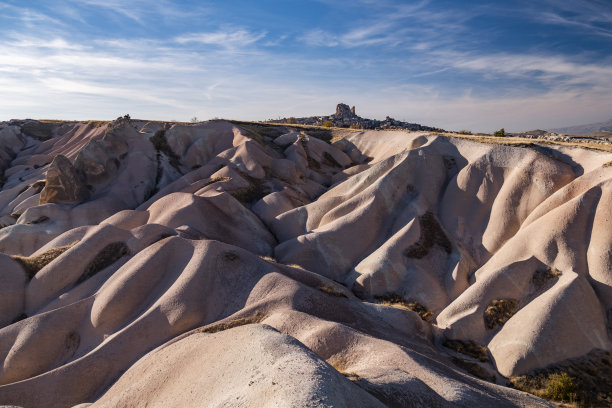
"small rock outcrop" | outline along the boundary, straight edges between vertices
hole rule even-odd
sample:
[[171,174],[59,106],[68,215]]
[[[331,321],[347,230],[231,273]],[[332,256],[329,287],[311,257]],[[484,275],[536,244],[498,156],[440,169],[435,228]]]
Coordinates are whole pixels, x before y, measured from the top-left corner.
[[47,170],[45,186],[40,194],[40,204],[51,203],[78,203],[88,199],[90,193],[84,181],[84,175],[73,166],[69,159],[62,155],[57,155]]
[[355,109],[354,105],[351,109],[348,105],[341,103],[339,104],[338,104],[336,108],[336,112],[334,116],[339,119],[347,118],[351,118],[355,116]]
[[43,141],[47,140],[53,137],[53,131],[54,125],[50,123],[45,123],[34,120],[27,120],[21,127],[21,132],[36,139]]

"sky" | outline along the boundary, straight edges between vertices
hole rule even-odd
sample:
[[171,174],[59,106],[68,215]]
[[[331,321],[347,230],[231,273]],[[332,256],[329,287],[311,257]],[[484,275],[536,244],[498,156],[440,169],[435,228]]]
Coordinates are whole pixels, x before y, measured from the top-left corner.
[[508,131],[542,129],[604,121],[612,118],[612,0],[524,0],[502,1],[454,0],[395,1],[391,0],[237,0],[211,1],[179,0],[0,0],[0,121],[15,118],[102,120],[130,114],[132,118],[187,121],[196,116],[201,120],[216,118],[259,120],[332,114],[337,103],[353,104],[361,117],[380,119],[387,117],[446,129],[488,132],[504,127]]

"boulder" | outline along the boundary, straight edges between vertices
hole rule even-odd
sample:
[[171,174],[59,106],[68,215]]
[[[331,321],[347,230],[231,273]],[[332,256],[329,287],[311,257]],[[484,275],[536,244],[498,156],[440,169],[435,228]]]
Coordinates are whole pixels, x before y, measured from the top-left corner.
[[89,198],[90,193],[85,183],[84,175],[73,166],[69,159],[62,155],[57,155],[50,165],[46,175],[46,184],[40,194],[40,204],[53,203],[62,203],[66,202],[77,203],[83,202]]
[[53,138],[53,129],[54,125],[51,123],[43,123],[38,121],[32,120],[27,120],[21,127],[21,132],[26,135],[30,136],[36,139],[43,141]]

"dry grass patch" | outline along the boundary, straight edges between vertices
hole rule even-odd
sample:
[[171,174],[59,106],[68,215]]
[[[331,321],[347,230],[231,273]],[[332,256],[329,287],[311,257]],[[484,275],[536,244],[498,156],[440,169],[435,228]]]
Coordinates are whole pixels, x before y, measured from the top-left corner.
[[180,159],[176,153],[172,149],[168,143],[165,134],[165,130],[162,129],[157,131],[153,136],[148,139],[153,144],[156,151],[163,153],[169,158],[169,162],[173,167],[178,168],[180,164]]
[[432,248],[436,245],[440,246],[446,253],[450,254],[452,251],[452,245],[433,213],[430,210],[418,218],[420,225],[420,236],[418,241],[405,250],[404,255],[409,258],[416,259],[421,259],[428,255]]
[[106,125],[110,123],[109,121],[101,121],[92,120],[85,122],[89,125],[94,128],[101,127]]
[[337,297],[341,297],[348,298],[348,297],[344,292],[339,290],[332,286],[330,285],[324,284],[320,286],[319,285],[318,289],[323,292],[329,295]]
[[441,132],[443,133],[436,133],[441,136],[465,139],[483,143],[519,147],[528,147],[536,145],[554,145],[563,146],[584,148],[608,152],[612,152],[612,145],[583,142],[571,142],[537,139],[537,140],[518,137],[504,137],[502,138],[491,136],[457,134],[459,133]]
[[360,381],[363,379],[359,375],[351,371],[347,371],[347,367],[351,365],[351,363],[346,356],[338,356],[336,355],[329,359],[328,363],[337,371],[351,381]]
[[268,194],[268,190],[265,185],[263,180],[257,179],[241,171],[241,176],[249,183],[248,187],[235,190],[229,193],[244,205],[250,204],[259,200]]
[[286,264],[286,266],[293,268],[302,270],[306,271],[306,269],[300,265],[296,264]]
[[353,372],[346,372],[338,370],[337,370],[349,380],[355,382],[361,381],[362,379],[359,375]]
[[610,161],[605,163],[601,166],[605,168],[609,167],[612,167],[612,161]]
[[199,333],[215,333],[245,325],[259,323],[266,317],[264,314],[258,311],[256,313],[250,316],[236,319],[221,323],[214,324],[210,326],[198,330]]
[[23,267],[29,280],[31,280],[42,268],[50,263],[62,254],[75,245],[79,241],[76,241],[69,245],[53,248],[46,251],[38,255],[27,257],[16,255],[10,256]]
[[428,310],[425,306],[420,303],[416,301],[410,301],[397,294],[392,293],[382,296],[375,296],[376,303],[381,304],[386,306],[397,307],[405,309],[410,310],[418,314],[423,320],[428,322],[432,320],[434,316],[432,312]]
[[480,365],[478,363],[464,360],[453,356],[452,360],[454,364],[476,377],[490,382],[495,382],[495,376],[490,373]]
[[503,326],[516,312],[518,309],[518,301],[514,299],[500,299],[496,300],[493,300],[489,306],[485,309],[484,318],[486,327],[490,330]]
[[216,177],[212,178],[201,187],[203,188],[218,182],[221,183],[223,183],[231,181],[233,179],[230,177]]
[[334,167],[342,169],[344,167],[329,153],[324,151],[323,156],[323,163],[331,167]]
[[102,249],[86,267],[83,273],[77,281],[77,284],[82,282],[93,276],[102,270],[111,265],[122,257],[129,254],[129,249],[124,242],[115,242],[110,244],[109,244]]
[[487,352],[487,348],[476,343],[472,341],[466,341],[451,339],[444,339],[443,346],[462,354],[475,358],[483,362],[489,361],[488,353]]
[[239,255],[237,253],[230,251],[226,251],[223,256],[225,260],[231,262],[236,260],[239,259]]
[[584,356],[557,363],[542,369],[532,371],[522,376],[510,378],[509,386],[550,400],[568,402],[571,407],[612,407],[612,355],[606,350],[595,350]]
[[554,280],[561,275],[561,272],[555,268],[547,266],[545,268],[536,270],[532,277],[532,282],[536,290],[541,290],[546,286],[553,280]]
[[32,225],[41,223],[45,222],[49,220],[49,217],[43,215],[36,219],[29,222],[25,223],[25,225]]
[[268,256],[264,256],[260,255],[259,257],[263,260],[269,262],[278,263],[278,262],[275,258]]

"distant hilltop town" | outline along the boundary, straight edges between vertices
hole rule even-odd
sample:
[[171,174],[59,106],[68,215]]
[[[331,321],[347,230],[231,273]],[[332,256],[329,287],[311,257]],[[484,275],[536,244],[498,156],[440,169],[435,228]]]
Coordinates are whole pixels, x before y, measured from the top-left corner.
[[297,124],[332,127],[340,127],[358,129],[374,129],[378,130],[391,129],[400,129],[416,131],[434,131],[439,132],[444,130],[438,128],[400,121],[387,116],[385,120],[380,120],[363,118],[357,115],[355,111],[355,107],[350,107],[347,104],[341,103],[337,105],[336,113],[328,116],[316,116],[300,118],[296,118],[292,117],[267,121],[273,123],[280,123]]

